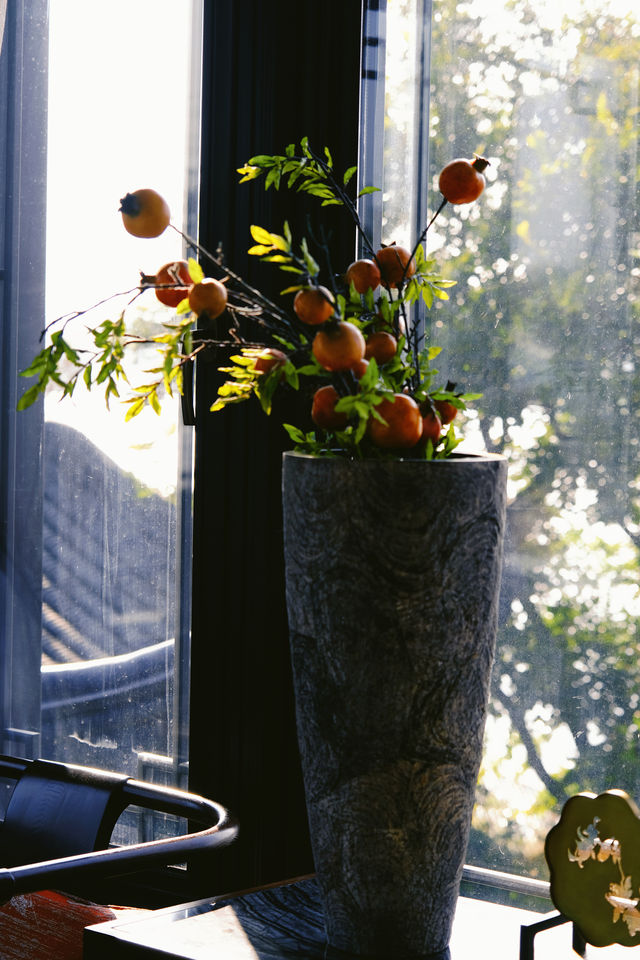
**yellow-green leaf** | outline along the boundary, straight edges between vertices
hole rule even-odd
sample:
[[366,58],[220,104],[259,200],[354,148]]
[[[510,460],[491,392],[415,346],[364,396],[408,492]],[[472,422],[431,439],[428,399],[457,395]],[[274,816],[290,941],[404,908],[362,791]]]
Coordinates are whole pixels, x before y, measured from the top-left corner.
[[240,183],[246,182],[256,178],[262,173],[261,169],[246,163],[243,167],[237,168],[237,172],[243,175]]
[[205,275],[203,270],[199,263],[193,258],[188,258],[188,270],[190,277],[194,284],[202,281]]
[[268,231],[263,228],[256,225],[250,225],[250,231],[253,238],[258,244],[265,244],[270,247],[274,245],[273,240],[273,235]]
[[143,398],[136,400],[130,405],[128,410],[125,416],[125,421],[129,421],[140,413],[144,406],[144,399]]

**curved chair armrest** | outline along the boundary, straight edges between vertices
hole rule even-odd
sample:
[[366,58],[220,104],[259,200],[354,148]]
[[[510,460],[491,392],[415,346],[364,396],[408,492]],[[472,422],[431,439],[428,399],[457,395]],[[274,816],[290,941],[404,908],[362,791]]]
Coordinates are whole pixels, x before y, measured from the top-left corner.
[[23,865],[0,869],[0,904],[17,895],[52,887],[62,888],[81,879],[96,879],[136,872],[146,867],[182,862],[190,857],[231,843],[238,834],[238,823],[222,805],[195,794],[176,789],[158,786],[131,779],[124,779],[121,786],[121,810],[133,804],[188,819],[204,826],[201,830],[180,836],[122,846],[109,847],[105,849]]

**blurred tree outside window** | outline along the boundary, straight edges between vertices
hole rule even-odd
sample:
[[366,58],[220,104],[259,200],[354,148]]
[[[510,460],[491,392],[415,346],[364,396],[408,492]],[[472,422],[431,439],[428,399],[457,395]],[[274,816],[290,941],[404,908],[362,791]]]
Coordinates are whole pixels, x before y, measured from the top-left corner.
[[[417,235],[406,184],[421,176],[428,182],[430,211],[438,205],[437,173],[450,159],[481,154],[490,159],[485,195],[474,205],[447,207],[428,237],[427,248],[457,285],[426,317],[432,342],[444,349],[437,361],[443,379],[484,394],[464,424],[467,449],[504,452],[510,461],[508,526],[497,653],[469,863],[544,876],[543,840],[568,795],[617,787],[640,799],[640,450],[639,446],[640,264],[639,178],[640,12],[634,0],[512,0],[508,5],[494,0],[433,0],[431,19],[420,0],[388,0],[383,241],[403,243]],[[417,136],[416,113],[428,78],[428,154]],[[423,30],[430,30],[430,75],[424,76]]]

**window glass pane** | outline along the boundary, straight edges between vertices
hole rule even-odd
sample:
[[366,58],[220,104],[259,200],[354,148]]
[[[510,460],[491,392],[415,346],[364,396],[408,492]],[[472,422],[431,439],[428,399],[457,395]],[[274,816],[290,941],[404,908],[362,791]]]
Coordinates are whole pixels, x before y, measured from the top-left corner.
[[[183,531],[187,530],[191,472],[189,442],[180,429],[178,399],[165,399],[159,416],[149,409],[125,424],[126,408],[116,396],[106,408],[103,392],[78,388],[63,403],[54,389],[45,398],[41,756],[120,770],[145,779],[178,779],[180,715],[187,711],[175,676],[179,658],[187,664],[188,639],[181,627],[187,612],[179,604]],[[182,230],[188,208],[190,145],[199,102],[192,88],[192,4],[163,0],[116,1],[97,7],[78,0],[53,0],[50,4],[46,317],[51,333],[62,326],[55,319],[80,311],[64,325],[66,338],[81,344],[85,319],[93,325],[126,312],[139,337],[175,315],[149,291],[137,296],[141,273],[153,275],[165,262],[183,257],[182,239],[171,229],[155,239],[139,240],[124,231],[118,210],[121,196],[140,187],[153,187],[168,200],[174,225]],[[154,348],[141,344],[125,368],[132,384],[145,382],[145,371],[157,364]]]
[[410,237],[417,214],[415,207],[417,190],[406,190],[406,184],[415,181],[415,164],[419,163],[418,152],[419,127],[417,113],[419,105],[419,48],[423,27],[419,12],[422,4],[417,0],[389,3],[387,9],[385,108],[383,187],[382,243],[402,242],[400,237]]
[[[502,451],[510,458],[509,531],[502,590],[500,627],[484,759],[469,858],[475,864],[545,876],[543,840],[567,797],[581,790],[598,792],[615,786],[640,796],[640,696],[637,621],[640,610],[638,396],[638,129],[640,26],[635,0],[515,0],[507,5],[489,0],[434,0],[432,24],[428,177],[431,212],[438,206],[437,173],[450,159],[481,153],[490,159],[487,190],[475,205],[446,207],[429,234],[427,248],[456,283],[447,302],[438,302],[428,317],[432,342],[444,349],[437,362],[443,379],[484,394],[462,426],[468,449]],[[387,142],[395,151],[409,133],[423,79],[415,53],[414,3],[389,0],[388,13],[406,26],[403,51],[387,50]],[[419,231],[402,205],[405,173],[387,162],[385,219],[398,243],[406,223],[413,240]],[[424,152],[412,161],[412,178],[423,176]]]

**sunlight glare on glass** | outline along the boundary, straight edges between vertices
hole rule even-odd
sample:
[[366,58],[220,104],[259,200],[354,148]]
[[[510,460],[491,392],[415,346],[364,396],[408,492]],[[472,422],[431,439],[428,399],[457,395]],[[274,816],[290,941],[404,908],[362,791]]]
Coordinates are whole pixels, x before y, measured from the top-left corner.
[[[123,194],[141,187],[153,187],[168,200],[174,226],[182,227],[185,186],[190,57],[190,5],[167,0],[115,0],[105,5],[88,4],[83,0],[50,0],[46,324],[72,311],[84,310],[115,293],[125,293],[85,317],[93,326],[104,318],[116,319],[129,300],[142,272],[153,275],[165,261],[182,257],[182,240],[171,228],[157,239],[142,240],[126,234],[118,210]],[[82,431],[112,459],[155,489],[166,491],[176,486],[176,403],[168,403],[162,417],[147,412],[124,426],[124,409],[116,399],[109,414],[102,397],[78,389],[78,396],[60,403],[57,397],[46,398],[46,418],[71,425]],[[150,290],[135,301],[142,320],[163,310]],[[84,317],[75,322],[75,330],[83,331]]]

